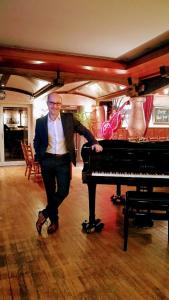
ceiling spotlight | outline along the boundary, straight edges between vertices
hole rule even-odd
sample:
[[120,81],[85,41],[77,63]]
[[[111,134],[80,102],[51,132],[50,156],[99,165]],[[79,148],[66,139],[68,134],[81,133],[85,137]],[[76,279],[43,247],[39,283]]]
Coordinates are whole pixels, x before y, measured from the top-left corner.
[[163,93],[164,95],[168,95],[169,93],[169,88],[165,88],[164,90],[163,88]]
[[169,67],[161,66],[160,69],[160,73],[161,77],[168,78],[169,78]]
[[6,94],[4,90],[0,90],[0,100],[4,100],[6,96]]

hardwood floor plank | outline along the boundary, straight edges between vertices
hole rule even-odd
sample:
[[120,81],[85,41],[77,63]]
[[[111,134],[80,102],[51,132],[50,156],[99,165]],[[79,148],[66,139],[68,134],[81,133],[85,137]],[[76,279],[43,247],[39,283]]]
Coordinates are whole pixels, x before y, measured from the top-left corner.
[[[47,224],[43,225],[42,236],[38,236],[35,226],[38,211],[43,208],[46,202],[46,196],[42,183],[27,179],[24,175],[24,167],[0,167],[0,189],[1,193],[0,210],[0,299],[7,300],[34,300],[38,299],[47,300],[63,299],[77,300],[81,299],[94,300],[118,299],[123,300],[140,300],[144,299],[153,300],[161,299],[165,300],[169,299],[169,247],[167,237],[167,222],[155,220],[153,228],[137,228],[130,224],[129,230],[128,251],[123,252],[123,219],[122,206],[113,204],[110,200],[111,195],[115,192],[114,186],[101,185],[97,187],[96,216],[101,218],[105,225],[104,230],[99,233],[86,234],[82,232],[81,222],[88,218],[88,199],[87,186],[81,183],[81,167],[73,168],[73,178],[71,183],[70,194],[59,209],[59,229],[54,235],[48,236],[47,231]],[[127,187],[122,187],[122,192],[125,193]]]

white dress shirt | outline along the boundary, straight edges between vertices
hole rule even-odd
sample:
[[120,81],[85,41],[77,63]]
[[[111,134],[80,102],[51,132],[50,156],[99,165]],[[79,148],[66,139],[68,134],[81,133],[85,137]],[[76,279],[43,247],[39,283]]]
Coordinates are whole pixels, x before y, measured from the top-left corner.
[[47,153],[58,154],[63,154],[67,153],[65,142],[65,140],[61,118],[60,113],[58,116],[54,121],[50,119],[49,114],[48,115],[48,142]]

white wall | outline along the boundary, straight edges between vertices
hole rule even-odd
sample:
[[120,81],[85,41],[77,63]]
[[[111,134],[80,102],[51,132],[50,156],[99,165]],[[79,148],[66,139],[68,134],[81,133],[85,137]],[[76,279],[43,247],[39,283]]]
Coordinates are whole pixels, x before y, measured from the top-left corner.
[[[169,107],[169,95],[154,95],[154,101],[153,103],[154,107],[165,107],[165,108]],[[151,121],[150,119],[149,127],[153,127],[156,128],[161,127],[161,125],[155,124],[153,122],[153,113],[152,111]],[[168,128],[169,126],[169,125],[167,125],[163,124],[164,129],[165,128]]]
[[165,107],[169,107],[169,95],[155,95],[154,98],[154,106],[157,107],[162,107],[160,106]]

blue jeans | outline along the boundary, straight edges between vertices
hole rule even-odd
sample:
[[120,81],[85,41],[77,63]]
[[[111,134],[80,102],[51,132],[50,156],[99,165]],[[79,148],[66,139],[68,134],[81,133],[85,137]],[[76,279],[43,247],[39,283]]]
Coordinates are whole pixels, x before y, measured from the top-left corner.
[[58,208],[63,201],[67,196],[69,193],[70,182],[71,176],[70,163],[70,159],[69,154],[64,155],[60,157],[56,157],[53,155],[47,155],[47,153],[41,163],[41,168],[43,180],[47,196],[47,203],[48,201],[46,208],[42,211],[43,215],[47,218],[49,217],[49,218],[52,223],[56,223],[58,220]]

